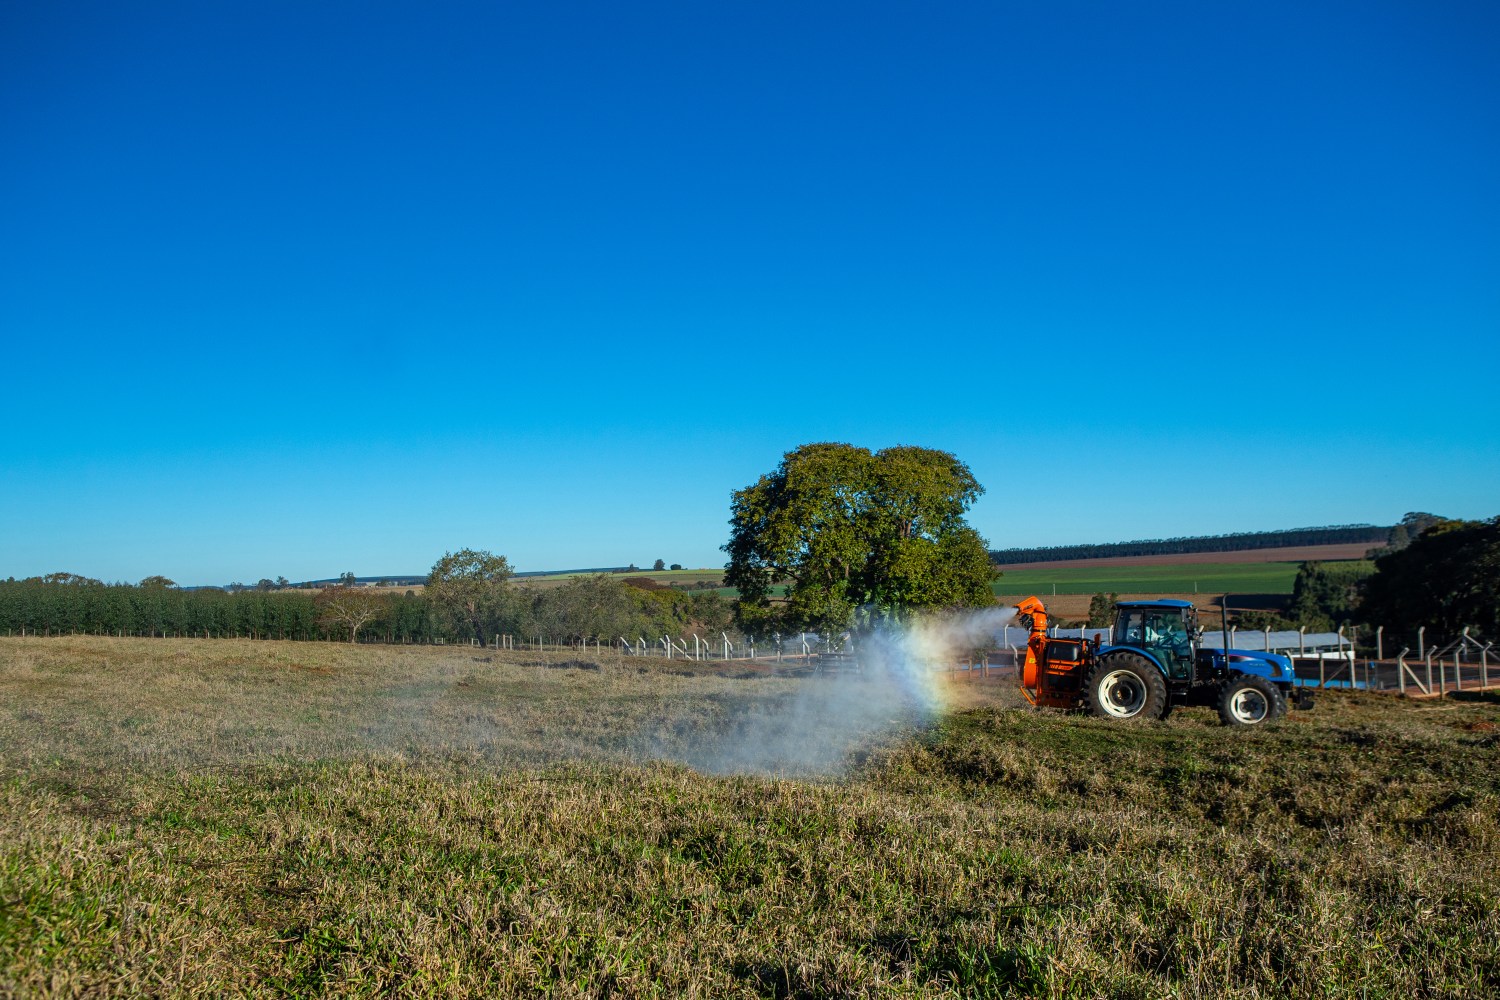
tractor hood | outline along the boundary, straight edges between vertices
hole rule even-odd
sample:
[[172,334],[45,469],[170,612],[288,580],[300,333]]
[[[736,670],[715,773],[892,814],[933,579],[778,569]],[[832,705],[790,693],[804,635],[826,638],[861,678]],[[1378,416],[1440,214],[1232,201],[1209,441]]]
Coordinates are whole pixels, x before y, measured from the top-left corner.
[[1205,647],[1201,652],[1227,657],[1227,665],[1230,670],[1262,677],[1272,681],[1287,682],[1293,680],[1294,674],[1291,661],[1288,657],[1269,652]]

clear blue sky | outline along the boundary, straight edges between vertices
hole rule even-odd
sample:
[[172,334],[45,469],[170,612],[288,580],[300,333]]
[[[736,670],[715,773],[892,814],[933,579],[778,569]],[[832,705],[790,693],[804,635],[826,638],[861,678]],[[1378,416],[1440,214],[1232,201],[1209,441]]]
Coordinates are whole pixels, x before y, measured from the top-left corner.
[[971,518],[997,548],[1395,519],[1413,508],[1469,518],[1500,514],[1500,6],[1490,3],[423,3],[56,3],[6,4],[0,17],[0,324],[7,420],[0,441],[0,577],[63,571],[128,581],[159,572],[185,583],[425,571],[447,548],[491,548],[523,570],[634,563],[721,564],[730,496],[805,441],[924,445],[955,451],[988,489]]

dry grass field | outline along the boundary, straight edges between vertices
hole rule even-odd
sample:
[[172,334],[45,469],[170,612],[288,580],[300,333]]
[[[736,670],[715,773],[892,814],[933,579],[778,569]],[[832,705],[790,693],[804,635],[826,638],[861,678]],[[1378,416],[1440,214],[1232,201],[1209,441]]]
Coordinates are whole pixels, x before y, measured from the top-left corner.
[[877,678],[788,676],[765,669],[441,648],[85,638],[0,640],[0,996],[607,996],[1482,997],[1500,994],[1500,702],[1490,698],[1409,705],[1375,695],[1335,696],[1263,733],[1222,730],[1205,710],[1180,711],[1167,723],[1133,727],[1021,709],[1001,684],[957,681],[940,715]]

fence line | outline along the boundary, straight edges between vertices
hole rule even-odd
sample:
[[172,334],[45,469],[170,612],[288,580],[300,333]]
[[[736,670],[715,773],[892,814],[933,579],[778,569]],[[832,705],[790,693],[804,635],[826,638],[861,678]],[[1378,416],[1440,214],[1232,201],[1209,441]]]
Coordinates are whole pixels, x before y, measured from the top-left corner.
[[[1426,646],[1425,628],[1418,630],[1418,646],[1414,660],[1411,647],[1403,647],[1394,658],[1359,658],[1354,640],[1341,629],[1333,633],[1230,631],[1231,648],[1249,651],[1285,651],[1300,685],[1323,689],[1360,689],[1418,697],[1441,697],[1449,693],[1500,689],[1500,669],[1491,670],[1495,642],[1481,642],[1466,628],[1459,637],[1436,649]],[[603,656],[606,649],[618,657],[658,657],[699,662],[762,661],[808,665],[823,659],[851,662],[848,634],[801,633],[787,637],[776,634],[768,641],[721,631],[716,641],[696,634],[604,638],[597,636],[564,639],[539,635],[496,634],[488,642],[386,634],[359,636],[359,645],[452,645],[511,651],[566,652]],[[44,638],[82,635],[141,638],[238,639],[254,641],[284,641],[347,642],[334,636],[252,630],[221,633],[208,629],[190,632],[170,629],[95,631],[45,629],[40,633],[23,628],[5,634]],[[950,671],[990,678],[991,672],[1010,673],[1020,668],[1030,633],[1017,627],[997,629],[988,647],[957,655],[945,667]],[[1056,628],[1048,629],[1052,637],[1111,641],[1111,628]],[[1222,633],[1203,633],[1201,645],[1221,649]],[[1376,628],[1377,652],[1384,630]]]

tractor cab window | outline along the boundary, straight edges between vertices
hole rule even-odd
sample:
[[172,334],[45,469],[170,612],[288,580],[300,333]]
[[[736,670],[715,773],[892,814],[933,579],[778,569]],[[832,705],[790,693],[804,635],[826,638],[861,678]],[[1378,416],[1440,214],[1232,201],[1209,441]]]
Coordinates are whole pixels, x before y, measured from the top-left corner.
[[1139,645],[1144,643],[1144,630],[1145,612],[1134,609],[1120,609],[1115,625],[1113,641],[1120,644]]
[[1140,647],[1155,653],[1173,678],[1184,678],[1190,676],[1192,657],[1190,624],[1181,610],[1173,608],[1133,608],[1120,610],[1116,623],[1115,643]]
[[1174,646],[1182,641],[1186,641],[1187,633],[1181,614],[1174,611],[1147,613],[1145,621],[1145,641],[1150,645],[1165,646]]

